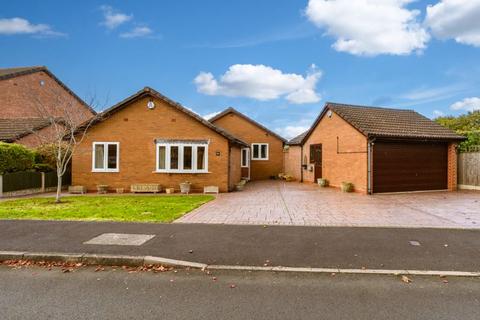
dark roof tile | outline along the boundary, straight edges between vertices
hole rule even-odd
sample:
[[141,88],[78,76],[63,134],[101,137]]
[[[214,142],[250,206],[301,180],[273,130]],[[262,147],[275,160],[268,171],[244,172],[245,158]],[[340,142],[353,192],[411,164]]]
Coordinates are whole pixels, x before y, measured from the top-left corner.
[[327,107],[336,113],[365,135],[369,137],[413,138],[424,139],[452,139],[454,140],[464,138],[453,131],[412,110],[359,106],[334,103],[327,103]]
[[50,120],[43,118],[19,118],[15,119],[0,119],[0,141],[12,142],[31,133],[34,131],[41,129],[50,125]]
[[209,119],[208,121],[212,123],[228,114],[233,113],[246,120],[265,131],[266,132],[271,135],[277,138],[283,142],[287,142],[288,141],[276,133],[267,128],[263,125],[254,120],[242,113],[238,111],[232,107],[229,107],[218,114]]

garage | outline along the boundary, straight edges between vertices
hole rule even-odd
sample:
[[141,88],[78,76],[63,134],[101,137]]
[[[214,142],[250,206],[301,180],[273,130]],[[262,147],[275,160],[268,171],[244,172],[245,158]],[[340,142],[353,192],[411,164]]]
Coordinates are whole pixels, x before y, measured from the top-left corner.
[[443,190],[448,189],[448,144],[440,142],[409,142],[387,141],[376,141],[373,146],[373,157],[372,184],[374,193],[413,191],[438,190]]

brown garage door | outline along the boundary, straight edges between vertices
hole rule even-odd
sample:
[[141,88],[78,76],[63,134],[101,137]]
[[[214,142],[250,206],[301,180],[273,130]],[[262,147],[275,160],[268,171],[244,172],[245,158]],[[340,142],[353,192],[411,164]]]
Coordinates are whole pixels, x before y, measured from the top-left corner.
[[392,142],[375,142],[373,149],[373,193],[389,192],[433,190],[447,189],[447,145],[444,143],[414,143]]

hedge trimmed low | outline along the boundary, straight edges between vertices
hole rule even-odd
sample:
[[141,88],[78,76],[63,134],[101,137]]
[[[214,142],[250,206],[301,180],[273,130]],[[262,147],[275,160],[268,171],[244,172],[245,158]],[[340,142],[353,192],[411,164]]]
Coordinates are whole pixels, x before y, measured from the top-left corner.
[[32,168],[35,163],[35,152],[29,149],[22,145],[10,143],[6,143],[0,142],[0,174],[3,174],[13,172],[24,171],[32,169]]

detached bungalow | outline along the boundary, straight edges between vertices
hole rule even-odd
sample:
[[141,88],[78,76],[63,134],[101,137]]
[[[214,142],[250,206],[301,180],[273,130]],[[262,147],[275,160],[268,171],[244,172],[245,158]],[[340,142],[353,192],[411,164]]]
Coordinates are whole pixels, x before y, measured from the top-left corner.
[[264,180],[277,175],[284,171],[284,160],[283,151],[286,140],[274,132],[240,112],[233,108],[229,108],[208,120],[213,124],[226,130],[250,145],[242,149],[242,177],[251,180]]
[[221,192],[229,192],[241,179],[241,149],[249,145],[154,90],[147,87],[104,111],[99,120],[94,123],[87,132],[86,136],[74,155],[72,161],[72,184],[85,186],[89,190],[95,190],[97,185],[108,185],[110,189],[121,188],[128,190],[132,184],[152,183],[167,187],[179,188],[179,183],[189,181],[193,191],[202,191],[204,186],[218,186]]
[[412,110],[379,108],[332,103],[327,103],[310,129],[305,133],[293,139],[289,143],[286,168],[290,168],[291,172],[286,172],[299,177],[301,181],[316,182],[318,178],[326,178],[332,186],[339,187],[342,182],[352,182],[358,192],[370,193],[434,190],[455,190],[457,183],[456,173],[457,169],[456,145],[465,138]]

